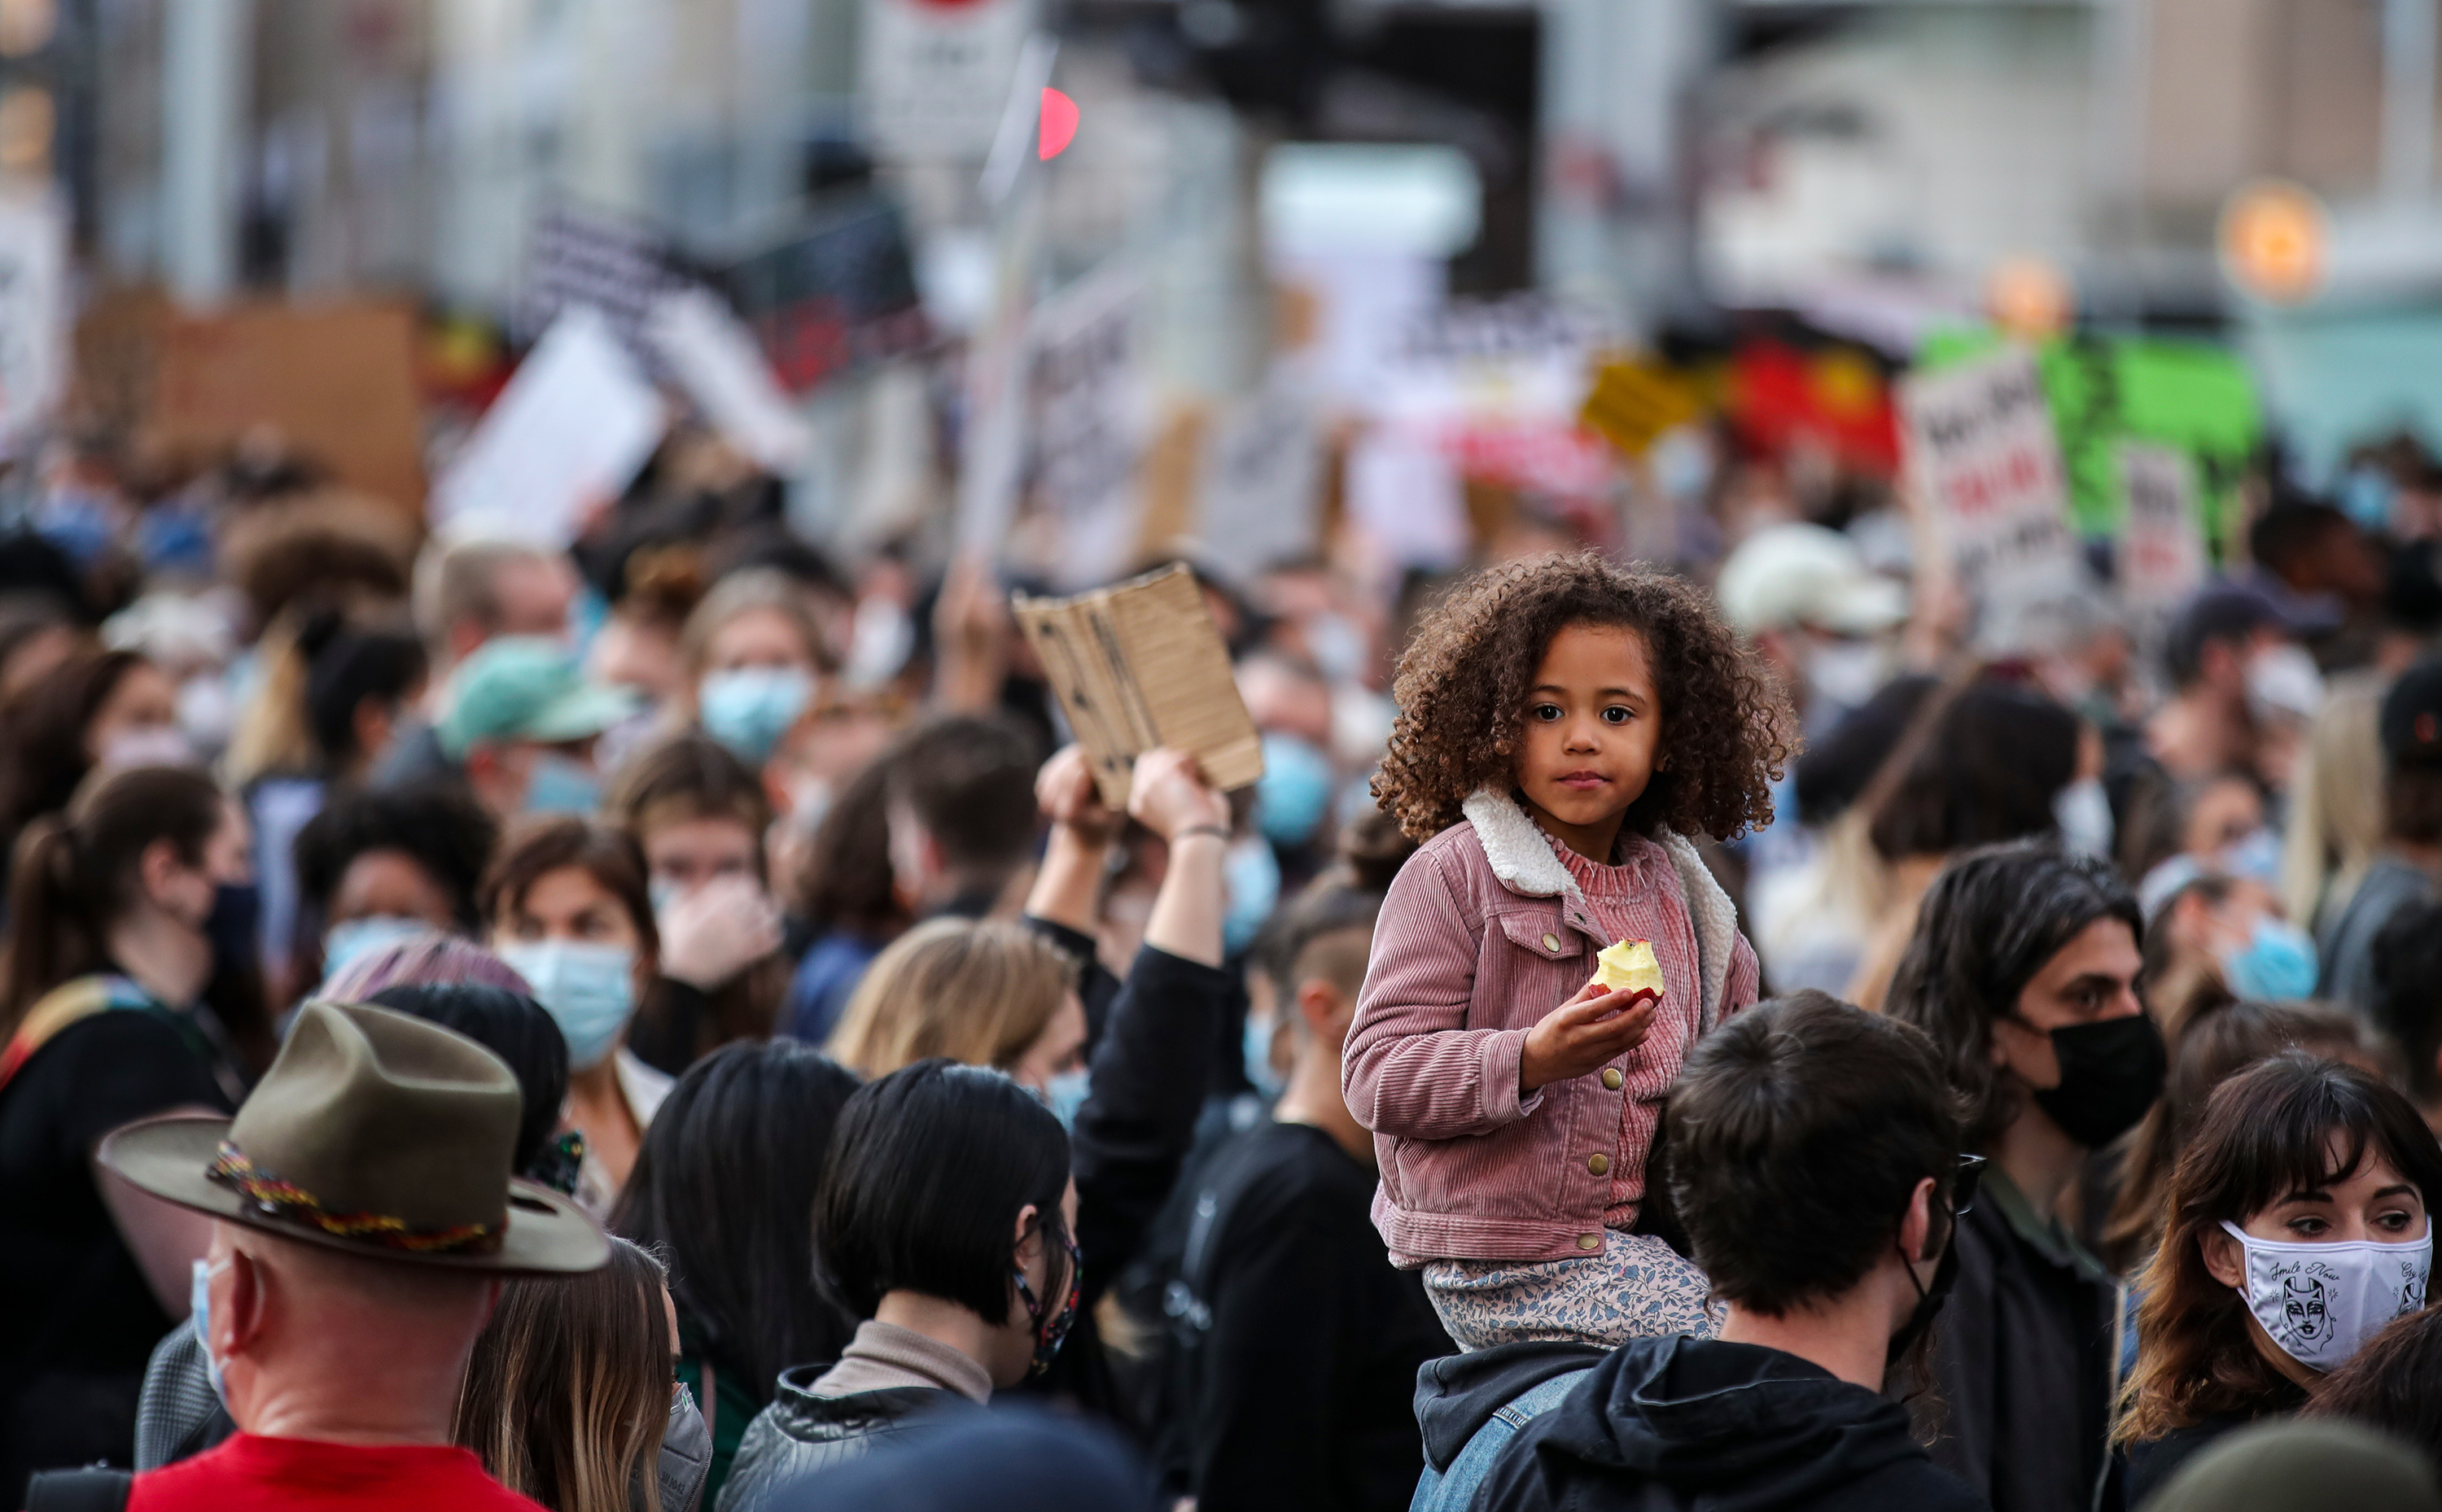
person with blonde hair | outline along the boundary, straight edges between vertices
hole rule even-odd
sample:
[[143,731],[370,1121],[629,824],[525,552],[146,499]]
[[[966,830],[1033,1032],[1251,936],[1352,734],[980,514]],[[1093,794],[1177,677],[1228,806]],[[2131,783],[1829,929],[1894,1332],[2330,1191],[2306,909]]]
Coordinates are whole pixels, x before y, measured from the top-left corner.
[[1005,1071],[1058,1106],[1064,1094],[1081,1081],[1087,1025],[1072,965],[1047,940],[1020,924],[942,918],[917,926],[882,952],[862,980],[827,1048],[833,1058],[869,1079],[936,1055]]
[[614,1235],[607,1266],[578,1277],[511,1281],[473,1349],[450,1430],[454,1442],[479,1456],[486,1472],[501,1484],[561,1512],[687,1512],[708,1465],[708,1443],[691,1444],[692,1455],[664,1455],[665,1435],[702,1439],[700,1415],[684,1387],[672,1381],[676,1328],[663,1263],[646,1249]]

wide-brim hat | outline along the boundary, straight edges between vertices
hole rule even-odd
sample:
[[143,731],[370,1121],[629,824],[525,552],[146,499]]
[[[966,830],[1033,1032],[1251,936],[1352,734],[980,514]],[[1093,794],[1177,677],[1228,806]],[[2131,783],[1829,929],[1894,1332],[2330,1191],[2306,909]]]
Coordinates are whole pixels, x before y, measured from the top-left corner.
[[234,1118],[171,1117],[130,1125],[102,1140],[100,1162],[139,1189],[185,1208],[277,1236],[370,1259],[484,1273],[571,1274],[595,1270],[609,1259],[609,1241],[595,1223],[560,1193],[510,1175],[521,1100],[514,1075],[498,1056],[463,1035],[410,1015],[361,1005],[310,1002],[303,1007],[278,1058]]

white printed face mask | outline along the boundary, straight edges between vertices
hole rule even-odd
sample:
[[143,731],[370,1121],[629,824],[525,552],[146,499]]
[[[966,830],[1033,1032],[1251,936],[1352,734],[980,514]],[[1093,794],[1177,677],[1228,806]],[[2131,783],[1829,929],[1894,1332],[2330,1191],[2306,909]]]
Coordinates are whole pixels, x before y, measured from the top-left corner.
[[2352,1357],[2366,1339],[2389,1321],[2423,1307],[2433,1251],[2432,1234],[2410,1243],[2297,1243],[2259,1240],[2226,1221],[2221,1225],[2243,1248],[2246,1256],[2244,1295],[2251,1315],[2284,1352],[2309,1368],[2328,1372]]

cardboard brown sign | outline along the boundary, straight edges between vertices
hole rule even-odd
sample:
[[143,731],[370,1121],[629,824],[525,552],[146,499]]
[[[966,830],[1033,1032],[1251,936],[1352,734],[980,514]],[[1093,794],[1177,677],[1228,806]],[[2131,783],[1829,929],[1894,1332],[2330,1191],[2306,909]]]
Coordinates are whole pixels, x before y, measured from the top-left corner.
[[1264,774],[1260,736],[1237,691],[1224,642],[1190,570],[1175,566],[1122,584],[1062,599],[1012,595],[1014,616],[1041,662],[1108,806],[1125,809],[1135,756],[1162,746],[1194,754],[1207,781],[1223,792],[1247,787]]
[[149,416],[155,428],[171,442],[224,444],[259,429],[272,430],[288,446],[328,466],[340,481],[420,516],[425,495],[414,313],[405,304],[353,301],[313,305],[250,303],[209,315],[171,314],[163,329]]

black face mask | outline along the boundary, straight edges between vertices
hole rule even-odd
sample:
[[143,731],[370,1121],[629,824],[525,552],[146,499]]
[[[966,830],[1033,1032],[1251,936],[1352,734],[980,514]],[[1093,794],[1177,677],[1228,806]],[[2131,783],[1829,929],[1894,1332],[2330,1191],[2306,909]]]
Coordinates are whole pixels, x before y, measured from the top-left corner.
[[222,883],[216,886],[212,906],[202,925],[202,932],[210,943],[217,971],[248,968],[256,962],[259,953],[257,935],[261,914],[261,898],[257,884]]
[[2062,1077],[2057,1086],[2032,1091],[2033,1102],[2077,1143],[2092,1150],[2108,1144],[2138,1122],[2162,1092],[2167,1071],[2167,1051],[2160,1029],[2148,1013],[2141,1011],[2118,1018],[2055,1029],[2049,1031]]
[[1904,1324],[1889,1339],[1886,1354],[1886,1370],[1895,1370],[1905,1356],[1931,1328],[1958,1278],[1959,1266],[1957,1237],[1958,1220],[1954,1212],[1949,1225],[1950,1230],[1930,1286],[1917,1281],[1913,1264],[1906,1267],[1920,1297]]

